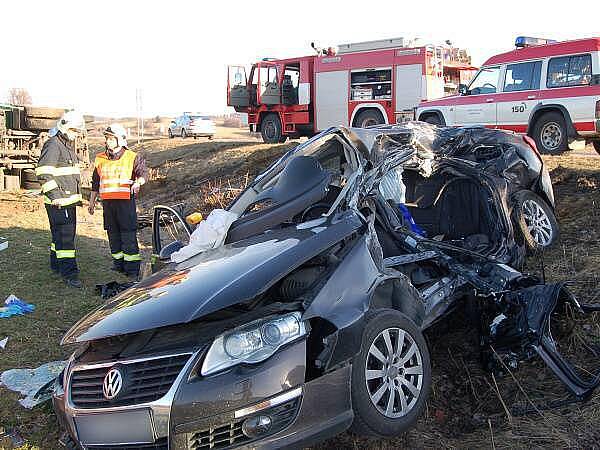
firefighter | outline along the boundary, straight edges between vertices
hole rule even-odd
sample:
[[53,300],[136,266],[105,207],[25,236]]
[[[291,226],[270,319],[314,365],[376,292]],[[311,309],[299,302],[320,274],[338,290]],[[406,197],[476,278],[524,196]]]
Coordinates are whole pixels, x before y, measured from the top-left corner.
[[106,150],[95,157],[95,167],[92,179],[92,189],[88,212],[93,215],[98,193],[102,201],[104,226],[107,231],[113,264],[112,269],[125,274],[132,279],[138,279],[141,259],[138,245],[136,232],[137,228],[137,218],[135,198],[145,181],[147,174],[146,163],[142,156],[132,151],[127,148],[126,131],[122,125],[116,123],[110,125],[104,132],[106,143]]
[[76,206],[81,206],[80,171],[75,146],[75,140],[85,132],[85,124],[83,116],[75,111],[67,111],[58,122],[55,134],[47,140],[42,149],[36,170],[36,174],[40,182],[50,226],[52,241],[50,249],[50,264],[51,270],[61,275],[68,286],[80,288],[82,284],[78,278],[79,271],[76,260],[75,249],[76,221]]

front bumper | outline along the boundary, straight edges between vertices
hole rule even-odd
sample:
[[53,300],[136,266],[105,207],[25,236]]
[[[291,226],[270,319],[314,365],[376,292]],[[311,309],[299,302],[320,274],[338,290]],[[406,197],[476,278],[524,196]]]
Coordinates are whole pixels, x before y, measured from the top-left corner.
[[[282,350],[263,363],[252,366],[240,366],[210,377],[195,376],[194,367],[201,358],[199,354],[190,359],[167,394],[154,403],[90,410],[74,408],[70,400],[68,384],[64,394],[58,394],[53,399],[55,411],[76,447],[94,449],[108,445],[126,448],[144,443],[149,448],[162,448],[199,450],[206,448],[264,448],[301,447],[339,433],[349,427],[353,419],[350,396],[350,367],[342,368],[305,383],[306,341],[299,341]],[[124,439],[115,442],[110,430],[94,430],[93,436],[107,436],[104,442],[86,442],[77,426],[93,415],[94,419],[86,422],[106,424],[105,415],[149,411],[153,438],[147,442]],[[267,415],[272,421],[271,427],[257,436],[247,436],[242,430],[245,421]],[[128,424],[133,430],[135,424]]]
[[212,136],[214,135],[216,131],[214,128],[208,127],[193,127],[186,130],[189,136]]

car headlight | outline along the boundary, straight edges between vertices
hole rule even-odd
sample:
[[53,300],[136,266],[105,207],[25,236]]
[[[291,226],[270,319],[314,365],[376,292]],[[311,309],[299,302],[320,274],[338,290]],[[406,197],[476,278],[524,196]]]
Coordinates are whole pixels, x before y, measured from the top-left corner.
[[200,373],[204,376],[241,363],[257,363],[265,360],[274,354],[280,347],[301,337],[306,335],[306,325],[301,319],[301,312],[295,312],[285,315],[255,321],[217,337],[213,342],[205,357]]

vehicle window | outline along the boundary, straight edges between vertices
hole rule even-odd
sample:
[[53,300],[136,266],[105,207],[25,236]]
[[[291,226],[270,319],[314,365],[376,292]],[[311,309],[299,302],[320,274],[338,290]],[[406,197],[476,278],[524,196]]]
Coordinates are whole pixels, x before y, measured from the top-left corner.
[[469,90],[472,95],[487,94],[496,93],[497,91],[498,84],[500,72],[500,67],[491,67],[489,68],[482,68],[480,71],[471,83],[469,87]]
[[299,68],[297,67],[291,66],[286,66],[284,72],[284,83],[288,82],[292,83],[291,84],[294,88],[298,88],[299,84]]
[[542,61],[537,61],[531,62],[507,65],[503,92],[508,92],[539,89],[540,85],[541,65],[542,65]]
[[548,66],[547,87],[550,88],[584,85],[589,85],[591,81],[592,73],[591,55],[586,54],[584,55],[578,55],[554,58],[550,59]]
[[264,66],[260,68],[260,79],[261,83],[264,87],[267,83],[277,83],[277,71],[275,66],[270,66],[264,67]]

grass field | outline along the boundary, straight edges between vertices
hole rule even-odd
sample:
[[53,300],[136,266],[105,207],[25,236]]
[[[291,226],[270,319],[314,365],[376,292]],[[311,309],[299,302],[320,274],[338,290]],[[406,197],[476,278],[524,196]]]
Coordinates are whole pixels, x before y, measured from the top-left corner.
[[[343,448],[391,449],[396,448],[565,448],[569,447],[590,448],[596,446],[600,437],[600,399],[596,396],[587,402],[518,417],[508,412],[513,405],[539,400],[542,396],[564,397],[564,391],[540,362],[525,365],[511,376],[497,380],[482,370],[478,359],[475,332],[459,316],[431,331],[427,337],[431,349],[433,370],[433,390],[425,413],[414,430],[395,440],[366,440],[347,433],[317,446],[321,450]],[[94,284],[115,280],[115,273],[109,270],[110,256],[99,212],[90,217],[84,209],[79,210],[77,250],[84,290],[76,291],[68,288],[47,269],[49,235],[45,210],[39,199],[19,194],[0,194],[0,236],[8,238],[10,248],[0,253],[0,300],[12,293],[38,307],[33,314],[0,320],[0,339],[9,335],[8,345],[0,354],[0,372],[9,368],[36,367],[45,362],[67,357],[71,349],[58,346],[63,333],[81,317],[102,302],[94,293]],[[147,211],[153,204],[182,202],[205,212],[225,201],[250,179],[294,144],[267,146],[247,137],[235,137],[219,141],[164,139],[147,141],[137,148],[145,154],[152,172],[152,181],[145,187],[140,200],[142,210]],[[549,280],[569,279],[575,281],[574,290],[586,302],[600,302],[598,286],[600,261],[600,159],[566,155],[545,158],[553,178],[557,200],[557,214],[561,228],[561,240],[544,257]],[[59,448],[57,424],[48,404],[29,411],[18,405],[16,395],[0,388],[0,427],[17,430],[32,448],[49,449]],[[590,317],[585,324],[585,333],[595,338],[600,335],[597,317]],[[562,349],[577,354],[579,335],[572,335]],[[539,273],[540,261],[534,258],[526,263],[529,270]],[[140,236],[147,255],[147,232]]]

